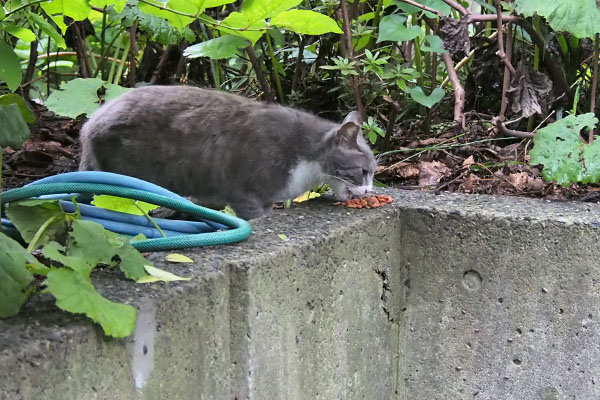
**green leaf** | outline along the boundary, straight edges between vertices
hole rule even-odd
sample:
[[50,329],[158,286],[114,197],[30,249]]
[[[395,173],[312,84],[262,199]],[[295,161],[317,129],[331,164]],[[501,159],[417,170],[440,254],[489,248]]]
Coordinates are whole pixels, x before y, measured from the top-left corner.
[[184,255],[176,253],[171,253],[173,254],[168,254],[165,258],[166,261],[176,263],[192,263],[195,261],[194,260]]
[[35,117],[32,111],[28,107],[24,99],[20,95],[13,93],[0,96],[0,105],[5,106],[11,104],[17,105],[20,111],[24,121],[29,124],[33,124],[35,121]]
[[119,13],[115,13],[109,12],[111,20],[116,20],[121,21],[123,26],[130,27],[136,20],[138,23],[138,28],[148,34],[152,40],[164,45],[177,44],[181,42],[184,37],[190,42],[195,41],[195,35],[187,26],[180,30],[170,25],[166,19],[153,15],[144,12],[135,6],[129,4]]
[[120,338],[128,336],[133,332],[135,326],[136,312],[135,308],[131,306],[114,302],[102,297],[93,286],[88,274],[65,268],[60,268],[49,272],[45,281],[49,291],[56,299],[56,305],[67,312],[84,314],[102,327],[106,335]]
[[136,204],[136,200],[114,196],[108,195],[95,195],[92,204],[98,207],[119,212],[137,215],[145,215],[140,209],[144,210],[146,213],[154,209],[159,208],[159,206],[141,201],[137,201],[137,207]]
[[[131,89],[125,88],[105,82],[99,78],[78,78],[67,82],[61,86],[60,90],[54,90],[47,100],[45,105],[52,111],[59,115],[75,118],[83,114],[88,116],[98,109],[101,101],[105,101],[116,97]],[[106,89],[105,94],[100,97],[98,93],[102,86]]]
[[421,32],[421,28],[417,26],[406,27],[405,22],[407,18],[401,15],[394,14],[392,15],[383,16],[379,25],[379,36],[377,40],[377,43],[384,41],[406,41],[411,40],[419,36]]
[[30,30],[26,28],[22,27],[16,25],[11,23],[9,25],[8,23],[4,25],[5,31],[27,43],[35,40],[36,38],[35,34]]
[[439,36],[435,35],[426,35],[425,39],[429,45],[422,45],[421,48],[422,51],[427,52],[445,53],[449,52],[443,47],[443,42],[441,38]]
[[27,17],[32,23],[36,25],[46,34],[52,39],[53,39],[59,48],[67,49],[67,47],[64,39],[62,35],[48,22],[40,16],[36,14],[29,12],[27,15]]
[[430,108],[442,100],[445,94],[444,90],[438,87],[434,89],[434,90],[429,96],[425,95],[421,87],[417,86],[410,91],[410,95],[413,100],[422,105],[428,108]]
[[260,20],[251,25],[248,19],[244,14],[237,12],[233,12],[226,18],[225,18],[217,28],[219,31],[243,37],[251,41],[254,46],[258,40],[263,35],[264,31],[246,30],[240,30],[228,29],[227,26],[240,29],[262,29],[266,27],[266,23],[264,20]]
[[79,220],[74,220],[72,224],[72,231],[67,242],[67,251],[66,255],[81,258],[91,265],[104,264],[114,266],[120,258],[119,268],[123,271],[127,278],[136,280],[146,275],[144,267],[148,262],[140,253],[131,246],[128,237],[105,230],[101,225],[91,221]]
[[29,287],[33,280],[33,276],[26,266],[29,262],[39,264],[19,243],[2,233],[0,233],[0,318],[5,318],[13,316],[17,314],[22,306],[28,299],[33,289]]
[[65,247],[54,241],[51,241],[45,245],[42,249],[42,254],[48,259],[56,261],[60,263],[64,266],[76,271],[89,274],[95,266],[90,264],[83,259],[78,257],[69,256],[65,255],[66,250]]
[[[405,13],[410,14],[418,13],[423,12],[426,17],[431,18],[439,18],[438,15],[422,9],[418,7],[397,0],[392,2],[392,3]],[[435,9],[441,12],[444,16],[449,16],[451,12],[451,7],[442,0],[417,0],[417,2],[421,4],[430,8]]]
[[208,57],[212,59],[219,59],[230,58],[238,54],[239,49],[247,47],[249,43],[247,39],[234,35],[229,34],[187,47],[184,51],[184,57],[189,58]]
[[596,33],[600,33],[600,12],[595,0],[516,0],[515,5],[516,11],[527,17],[537,14],[545,18],[554,31],[566,31],[580,38],[592,38]]
[[16,104],[10,104],[6,105],[0,105],[0,147],[9,146],[17,150],[29,136],[30,134],[29,128],[24,120],[21,112],[19,108]]
[[34,200],[25,200],[9,204],[6,209],[7,216],[15,226],[25,241],[29,243],[32,241],[42,226],[48,221],[53,219],[53,222],[48,225],[37,239],[36,244],[36,249],[47,243],[58,235],[64,234],[67,228],[65,215],[62,210],[57,200]]
[[337,33],[342,33],[342,31],[333,19],[325,15],[313,11],[305,10],[295,10],[285,11],[280,13],[272,18],[271,19],[271,25],[272,25],[287,29],[297,33],[312,35],[319,35],[330,32]]
[[76,21],[80,21],[85,19],[90,15],[91,8],[87,0],[52,0],[52,1],[40,3],[42,7],[47,14],[53,16],[58,14],[67,16],[72,18]]
[[580,133],[583,129],[592,130],[599,121],[592,112],[578,116],[570,115],[539,130],[534,137],[534,146],[530,154],[532,165],[542,164],[544,168],[542,174],[547,181],[554,181],[563,186],[567,186],[572,183],[578,182],[587,183],[596,183],[600,181],[600,141],[597,137],[592,144],[586,144],[581,140]]
[[242,4],[242,12],[250,24],[257,22],[276,15],[281,12],[285,11],[297,6],[302,3],[302,0],[244,0]]
[[165,19],[169,21],[169,23],[180,30],[195,20],[195,19],[184,15],[180,15],[167,10],[161,9],[163,6],[187,14],[194,15],[200,12],[199,8],[191,2],[183,0],[172,0],[165,4],[162,2],[154,0],[146,0],[154,5],[147,4],[146,2],[138,4],[139,9],[148,14],[154,15]]
[[190,278],[181,277],[172,273],[152,266],[146,265],[145,268],[149,275],[141,278],[137,280],[137,283],[150,283],[160,281],[167,282],[185,280],[190,280],[193,278],[189,277]]
[[5,82],[10,90],[14,92],[21,84],[22,74],[20,62],[12,47],[3,41],[0,41],[0,80]]
[[203,9],[217,7],[227,4],[233,3],[237,0],[206,0],[202,3]]
[[102,8],[110,6],[113,6],[114,8],[117,12],[121,12],[125,5],[127,1],[128,0],[90,0],[89,3],[92,6]]

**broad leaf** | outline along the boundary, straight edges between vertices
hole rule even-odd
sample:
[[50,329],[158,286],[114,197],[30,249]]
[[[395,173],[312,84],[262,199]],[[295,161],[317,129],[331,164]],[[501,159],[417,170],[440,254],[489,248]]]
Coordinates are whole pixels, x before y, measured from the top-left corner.
[[[82,114],[89,116],[100,106],[100,102],[104,101],[117,97],[130,89],[111,84],[104,81],[99,78],[78,78],[69,81],[61,86],[60,90],[54,90],[47,100],[45,105],[52,111],[60,115],[75,118]],[[102,86],[106,89],[104,94],[101,98],[98,93]]]
[[98,207],[119,212],[137,215],[144,215],[140,208],[146,212],[146,213],[154,209],[159,208],[159,206],[141,201],[138,201],[136,206],[136,200],[115,196],[109,195],[95,195],[92,204]]
[[430,108],[442,100],[445,94],[444,90],[438,87],[437,86],[434,90],[429,96],[425,95],[421,87],[417,86],[410,91],[410,95],[413,100],[422,105],[428,108]]
[[36,25],[46,34],[52,39],[56,42],[57,46],[60,48],[66,49],[67,47],[64,39],[62,35],[48,22],[40,16],[36,14],[30,12],[27,14],[27,18]]
[[29,128],[24,120],[21,112],[16,104],[10,104],[6,105],[0,105],[0,147],[9,146],[17,150],[29,136],[30,134]]
[[187,58],[208,57],[212,59],[219,59],[230,58],[238,54],[239,49],[247,47],[249,43],[247,39],[234,35],[229,34],[187,47],[184,51],[184,56]]
[[532,165],[540,164],[544,165],[543,174],[544,178],[549,181],[555,181],[559,184],[565,186],[575,182],[590,183],[596,183],[600,181],[600,141],[597,137],[590,146],[581,140],[580,133],[587,135],[586,130],[592,130],[599,121],[592,112],[578,116],[570,115],[539,130],[536,134],[534,140],[534,146],[530,154]]
[[4,81],[10,90],[14,92],[21,84],[22,74],[20,62],[12,47],[3,41],[0,41],[0,81]]
[[[147,2],[142,3],[138,3],[139,9],[146,13],[163,18],[169,21],[169,23],[180,30],[194,21],[194,18],[174,13],[170,11],[162,9],[161,8],[166,6],[167,8],[175,10],[185,14],[194,15],[200,12],[199,8],[191,2],[183,0],[172,0],[166,3],[154,0],[147,0]],[[152,3],[153,5],[147,4]]]
[[119,267],[128,278],[136,280],[146,275],[144,267],[148,262],[139,252],[132,247],[128,237],[124,236],[105,230],[101,225],[94,222],[82,220],[75,220],[72,224],[73,229],[69,236],[67,243],[67,251],[66,255],[81,258],[91,265],[104,264],[113,266],[120,260]]
[[65,247],[56,242],[53,241],[46,244],[42,249],[42,254],[47,258],[51,260],[56,261],[63,265],[63,266],[79,272],[89,274],[95,266],[90,264],[83,259],[78,257],[68,256],[65,254],[66,250]]
[[[267,26],[265,20],[260,20],[251,25],[248,19],[244,14],[237,12],[233,12],[226,18],[225,18],[217,28],[222,32],[232,34],[243,37],[251,41],[253,45],[258,41],[264,32],[258,30],[263,29]],[[236,29],[228,29],[227,27],[238,28]],[[245,30],[247,29],[253,29],[251,30]]]
[[74,313],[84,314],[100,325],[103,329],[106,335],[117,337],[125,337],[130,335],[135,327],[136,311],[133,306],[117,303],[109,300],[99,294],[92,284],[88,274],[65,268],[60,268],[49,272],[45,281],[49,291],[56,299],[56,303],[59,308]]
[[406,41],[411,40],[419,36],[421,32],[421,28],[418,26],[411,26],[409,29],[405,24],[407,19],[404,15],[393,14],[382,17],[379,26],[379,35],[377,41],[377,43],[384,41]]
[[302,3],[302,0],[244,0],[242,4],[242,12],[250,24],[257,22],[276,15],[281,12],[285,11],[297,6]]
[[35,34],[31,30],[11,23],[12,24],[5,24],[4,27],[5,31],[14,36],[20,39],[24,42],[33,42],[36,38]]
[[13,104],[17,105],[20,111],[24,121],[29,124],[33,124],[35,121],[35,117],[32,111],[28,107],[24,99],[20,95],[13,93],[8,94],[0,96],[0,105],[7,106],[5,105]]
[[429,45],[422,45],[421,48],[422,51],[427,52],[445,53],[449,52],[443,47],[443,42],[441,38],[439,36],[435,35],[428,35],[424,38],[428,44]]
[[287,29],[297,33],[312,35],[319,35],[330,32],[337,33],[342,33],[342,31],[334,20],[327,16],[310,10],[295,10],[285,11],[280,13],[272,18],[271,19],[271,25],[272,25]]
[[0,232],[0,318],[5,318],[13,316],[17,314],[22,306],[27,300],[31,292],[29,288],[33,280],[33,274],[27,269],[26,265],[32,263],[39,264],[19,243]]
[[121,12],[125,5],[127,1],[128,0],[89,0],[89,4],[96,7],[102,8],[110,6],[113,6],[114,8],[117,12]]
[[600,12],[595,0],[516,0],[515,5],[516,11],[527,17],[537,14],[543,16],[554,31],[566,31],[580,38],[592,38],[596,33],[600,33]]
[[53,16],[58,14],[67,16],[72,18],[76,21],[80,21],[86,19],[89,15],[91,8],[87,0],[50,0],[52,1],[40,3],[46,13]]
[[57,235],[65,234],[67,228],[65,215],[59,205],[57,200],[38,200],[34,199],[21,201],[9,204],[6,210],[7,215],[26,242],[30,243],[43,225],[52,220],[38,237],[36,243],[36,248],[38,248],[51,240]]
[[[421,8],[397,0],[392,3],[405,13],[410,14],[423,12],[426,17],[430,18],[438,18],[438,15],[430,12],[429,11],[425,11]],[[417,2],[423,5],[436,10],[440,11],[444,16],[449,16],[451,12],[451,7],[442,0],[417,0]]]

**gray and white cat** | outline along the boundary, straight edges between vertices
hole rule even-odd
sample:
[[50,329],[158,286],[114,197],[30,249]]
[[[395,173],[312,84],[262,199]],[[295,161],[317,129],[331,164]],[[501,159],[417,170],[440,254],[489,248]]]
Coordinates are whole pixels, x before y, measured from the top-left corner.
[[258,217],[270,211],[274,202],[294,198],[321,183],[329,183],[337,200],[346,200],[354,196],[360,196],[371,190],[376,162],[360,131],[361,120],[358,112],[351,112],[340,125],[298,110],[273,104],[267,104],[219,91],[185,86],[148,86],[132,90],[101,107],[81,129],[82,154],[80,170],[100,170],[124,174],[152,182],[184,196],[190,196],[206,207],[220,208],[229,204],[241,218],[250,219]]

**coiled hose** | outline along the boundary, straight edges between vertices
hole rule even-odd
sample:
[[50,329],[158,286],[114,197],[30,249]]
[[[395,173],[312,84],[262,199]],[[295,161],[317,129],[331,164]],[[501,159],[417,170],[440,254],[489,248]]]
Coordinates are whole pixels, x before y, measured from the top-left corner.
[[[64,199],[60,204],[66,212],[73,212],[75,208],[71,201],[65,200],[83,194],[107,194],[146,202],[191,214],[204,220],[202,221],[177,221],[158,218],[152,219],[163,231],[165,238],[145,216],[135,215],[108,210],[84,204],[79,204],[82,218],[100,223],[107,229],[132,236],[142,232],[148,239],[132,242],[133,247],[143,252],[167,250],[232,243],[244,240],[251,234],[251,228],[248,222],[237,217],[197,205],[186,199],[161,187],[139,179],[118,174],[96,171],[80,171],[48,177],[29,184],[23,187],[9,190],[3,193],[1,199],[2,206],[7,203],[30,198],[45,198]],[[2,218],[3,226],[12,226],[9,220]]]

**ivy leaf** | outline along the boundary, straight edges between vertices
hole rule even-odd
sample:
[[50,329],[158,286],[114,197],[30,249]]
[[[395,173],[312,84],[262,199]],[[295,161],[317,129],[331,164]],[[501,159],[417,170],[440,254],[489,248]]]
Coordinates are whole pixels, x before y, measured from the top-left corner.
[[59,14],[71,17],[76,21],[80,21],[85,19],[90,15],[91,8],[87,0],[53,0],[51,1],[41,3],[41,6],[47,14],[53,16]]
[[426,52],[447,53],[448,51],[444,48],[442,39],[439,36],[435,35],[428,35],[424,38],[428,44],[429,45],[422,45],[421,48],[422,51]]
[[0,41],[0,80],[5,82],[10,90],[14,92],[21,84],[22,74],[20,62],[12,47],[3,41]]
[[413,100],[422,105],[428,108],[430,108],[442,100],[445,94],[444,90],[437,86],[429,96],[425,95],[421,87],[417,86],[410,91],[410,95]]
[[596,33],[600,33],[600,12],[595,0],[515,0],[515,10],[527,17],[537,14],[545,18],[554,31],[566,31],[580,38],[592,38]]
[[337,33],[342,33],[342,31],[333,19],[325,15],[309,10],[299,10],[296,9],[282,12],[271,18],[271,25],[272,25],[287,29],[297,33],[312,35],[319,35],[330,32]]
[[192,279],[191,277],[187,278],[176,275],[172,273],[152,266],[146,265],[145,268],[149,275],[141,278],[137,280],[137,283],[150,283],[160,281],[167,282],[185,280],[187,281]]
[[26,28],[10,23],[8,24],[4,24],[4,30],[10,34],[20,39],[24,42],[28,43],[34,41],[36,38],[35,34],[30,30]]
[[184,56],[187,58],[207,57],[213,59],[219,59],[230,58],[238,54],[239,49],[247,47],[249,43],[247,39],[234,35],[229,34],[220,37],[189,46],[184,51]]
[[140,208],[146,212],[146,213],[154,209],[159,208],[159,206],[141,201],[137,201],[137,207],[135,200],[131,199],[108,195],[95,195],[92,204],[98,207],[119,212],[137,215],[144,215]]
[[540,164],[545,165],[542,174],[547,181],[554,181],[563,186],[567,186],[572,183],[578,182],[587,183],[596,183],[600,181],[600,140],[594,140],[592,144],[586,144],[581,140],[580,133],[583,129],[592,130],[598,122],[593,112],[576,116],[570,115],[539,130],[534,137],[534,146],[530,154],[532,165]]
[[406,41],[411,40],[419,36],[421,32],[421,28],[418,26],[406,27],[405,22],[407,19],[404,15],[393,14],[382,17],[379,26],[379,36],[377,40],[377,43],[384,41]]
[[273,16],[297,6],[302,3],[302,0],[243,0],[241,12],[247,18],[249,25]]
[[34,24],[36,25],[56,43],[59,48],[67,49],[65,41],[63,37],[52,25],[39,15],[29,12],[27,15],[28,19]]
[[15,149],[19,148],[28,137],[30,134],[29,128],[24,120],[21,112],[16,104],[9,104],[7,105],[0,105],[0,126],[2,127],[0,130],[0,146],[9,146]]
[[[256,29],[262,29],[266,27],[266,23],[263,19],[251,24],[248,19],[244,14],[237,12],[231,12],[227,18],[225,18],[217,28],[221,32],[233,34],[247,39],[251,41],[254,46],[258,40],[263,35],[263,31],[256,31]],[[254,29],[252,30],[241,30],[229,29],[226,27],[230,27],[240,29]]]
[[73,313],[84,314],[102,327],[106,335],[120,338],[128,336],[133,332],[135,324],[136,314],[135,308],[129,305],[122,304],[111,301],[100,295],[93,286],[88,274],[67,268],[61,268],[50,271],[45,282],[49,291],[56,299],[56,305],[63,310]]
[[44,200],[32,199],[11,203],[7,206],[6,213],[25,241],[29,243],[33,240],[40,228],[49,221],[52,221],[44,230],[42,234],[37,238],[36,249],[47,243],[54,237],[65,233],[67,228],[65,215],[62,210],[57,200]]
[[33,276],[26,266],[29,263],[39,264],[19,243],[2,233],[0,233],[0,318],[5,318],[13,316],[17,314],[22,306],[28,299],[32,291],[29,287],[33,280]]

